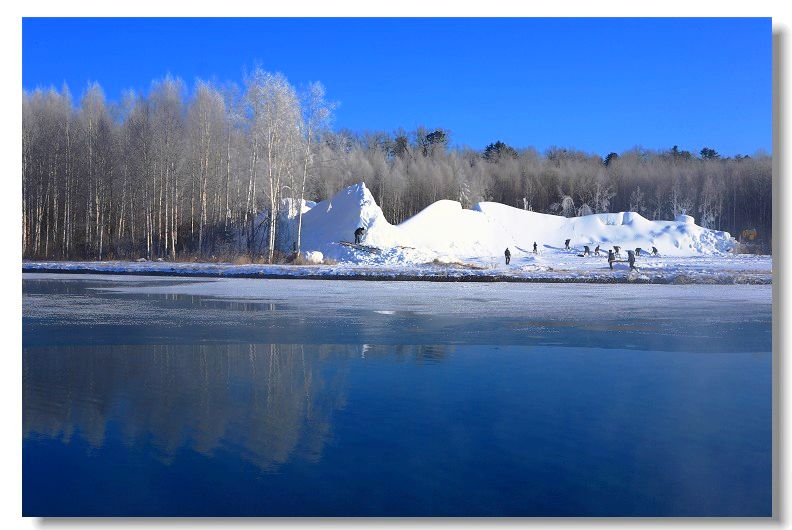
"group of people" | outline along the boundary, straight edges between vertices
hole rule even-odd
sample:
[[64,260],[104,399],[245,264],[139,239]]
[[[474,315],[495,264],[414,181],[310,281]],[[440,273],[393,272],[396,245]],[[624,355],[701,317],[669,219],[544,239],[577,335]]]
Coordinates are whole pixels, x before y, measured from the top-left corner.
[[[608,250],[608,263],[611,269],[613,269],[613,262],[624,261],[616,258],[621,258],[621,246],[615,244],[613,248]],[[627,250],[627,262],[631,270],[638,270],[635,266],[635,259],[644,251],[639,247],[634,250]],[[592,255],[589,245],[584,245],[582,254],[578,255],[583,257]],[[506,248],[505,253],[504,252],[506,265],[510,265],[511,255],[510,249]],[[600,246],[598,243],[593,252],[593,255],[600,256]],[[655,256],[659,254],[658,250],[655,246],[651,246],[651,254]],[[571,239],[565,239],[565,249],[570,250]],[[538,253],[538,246],[536,242],[533,243],[533,253]]]
[[[613,248],[608,250],[608,264],[612,270],[614,262],[625,261],[620,259],[621,246],[615,244]],[[629,264],[630,270],[636,270],[635,264],[636,256],[639,256],[643,250],[639,247],[634,250],[627,250],[627,258],[626,262]],[[363,236],[365,232],[365,228],[359,227],[354,231],[355,240],[355,244],[361,244]],[[592,255],[589,245],[583,245],[583,253],[578,255],[583,257]],[[509,265],[511,260],[511,251],[507,247],[504,252],[506,265]],[[593,251],[593,255],[600,256],[600,246],[598,243]],[[565,249],[570,250],[571,239],[565,239]],[[538,251],[537,242],[533,242],[533,253],[537,255]],[[652,245],[651,255],[658,255],[658,249]]]
[[[509,248],[506,248],[505,253],[505,260],[507,265],[510,264],[511,254]],[[533,252],[534,254],[538,254],[538,246],[536,242],[534,242],[533,245]]]
[[[644,251],[639,247],[634,250],[627,250],[627,263],[629,264],[630,270],[635,270],[635,259]],[[608,262],[611,269],[613,269],[613,263],[619,261],[616,257],[620,257],[620,246],[614,246],[613,249],[608,251]],[[651,254],[655,256],[658,255],[658,249],[653,245],[652,248]]]

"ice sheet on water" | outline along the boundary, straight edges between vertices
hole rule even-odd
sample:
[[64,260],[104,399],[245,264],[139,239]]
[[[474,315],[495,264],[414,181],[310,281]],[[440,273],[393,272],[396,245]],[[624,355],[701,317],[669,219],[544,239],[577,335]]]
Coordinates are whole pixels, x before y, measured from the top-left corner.
[[[702,285],[554,284],[393,282],[325,281],[297,282],[292,280],[222,279],[195,280],[153,284],[146,278],[95,276],[96,280],[106,280],[107,286],[94,288],[120,293],[202,296],[226,299],[274,302],[287,302],[293,306],[320,311],[350,308],[386,314],[405,311],[435,315],[476,314],[510,314],[523,313],[527,307],[543,315],[557,317],[581,315],[596,310],[599,314],[640,313],[659,318],[688,304],[705,305],[719,311],[719,319],[732,310],[740,319],[744,318],[744,304],[770,304],[772,287],[768,285],[726,285],[722,286]],[[43,275],[52,278],[58,275]]]
[[[27,345],[64,340],[118,343],[181,340],[187,335],[201,341],[243,341],[275,343],[365,343],[450,344],[459,343],[498,344],[504,341],[519,344],[549,343],[574,345],[581,341],[617,347],[651,347],[655,349],[680,348],[681,336],[718,337],[722,347],[726,334],[734,351],[747,351],[769,342],[772,286],[766,285],[651,285],[455,283],[367,281],[307,281],[247,279],[196,279],[37,274],[23,276],[23,326],[52,329],[50,334],[28,335]],[[751,327],[762,331],[758,340],[740,331]],[[61,293],[60,284],[75,285]]]

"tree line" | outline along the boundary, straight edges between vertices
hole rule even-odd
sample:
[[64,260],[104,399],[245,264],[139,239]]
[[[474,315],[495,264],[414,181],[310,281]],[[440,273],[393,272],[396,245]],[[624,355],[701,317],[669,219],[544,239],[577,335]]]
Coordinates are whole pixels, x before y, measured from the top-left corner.
[[364,180],[390,223],[399,223],[439,199],[454,199],[469,207],[480,201],[494,201],[530,210],[568,216],[612,211],[635,210],[650,219],[670,219],[682,212],[695,216],[700,225],[737,233],[754,227],[768,244],[771,236],[772,157],[760,152],[750,156],[723,157],[707,146],[695,154],[675,147],[658,151],[638,148],[602,156],[566,148],[515,148],[497,140],[481,151],[450,146],[451,132],[440,128],[365,132],[330,129],[334,107],[319,82],[297,89],[282,75],[257,68],[245,76],[242,86],[199,81],[188,91],[184,81],[169,76],[154,82],[146,95],[127,91],[118,103],[107,101],[99,84],[90,84],[76,105],[68,88],[29,91],[23,94],[22,153],[22,243],[24,258],[71,259],[155,258],[178,259],[244,256],[274,262],[299,254],[302,236],[302,200],[325,200],[344,187]]

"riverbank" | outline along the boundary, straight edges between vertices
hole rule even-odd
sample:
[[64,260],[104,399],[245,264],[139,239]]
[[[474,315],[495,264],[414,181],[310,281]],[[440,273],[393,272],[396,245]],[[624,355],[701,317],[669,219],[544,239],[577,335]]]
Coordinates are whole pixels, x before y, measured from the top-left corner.
[[691,257],[647,257],[638,262],[638,270],[630,271],[626,263],[616,263],[612,271],[604,258],[581,258],[569,253],[544,264],[522,263],[516,258],[510,266],[496,263],[398,265],[394,266],[339,263],[334,265],[294,265],[168,262],[84,261],[23,261],[22,273],[103,274],[190,277],[332,280],[464,282],[585,283],[691,284],[772,284],[772,256],[740,255],[715,255]]

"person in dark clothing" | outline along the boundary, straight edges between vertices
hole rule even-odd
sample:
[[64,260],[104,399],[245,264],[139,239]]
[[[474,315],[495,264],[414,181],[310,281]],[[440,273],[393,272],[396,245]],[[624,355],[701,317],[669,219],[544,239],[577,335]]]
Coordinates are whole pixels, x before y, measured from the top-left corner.
[[600,250],[600,246],[599,244],[595,247],[594,254],[594,255],[599,256]]
[[537,243],[535,241],[533,244],[533,251],[535,254],[538,253],[537,247]]
[[355,244],[361,244],[363,235],[365,231],[365,228],[361,227],[360,227],[356,229],[354,233],[355,237]]
[[506,247],[505,254],[505,261],[508,266],[510,264],[510,260],[511,254],[509,249],[507,248]]
[[620,256],[620,246],[613,245],[613,249],[616,256]]
[[611,271],[613,268],[613,263],[615,260],[615,256],[613,250],[608,249],[608,263],[610,267]]
[[591,254],[590,249],[588,245],[584,245],[583,257],[584,256],[588,256]]
[[631,270],[635,270],[636,268],[634,264],[635,262],[635,255],[634,251],[630,250],[628,250],[628,261],[630,269]]
[[570,249],[570,239],[566,239],[565,242],[565,247],[567,250]]
[[642,249],[640,247],[635,249],[635,255],[639,257],[642,251]]
[[658,251],[656,247],[652,246],[652,255],[658,255]]

